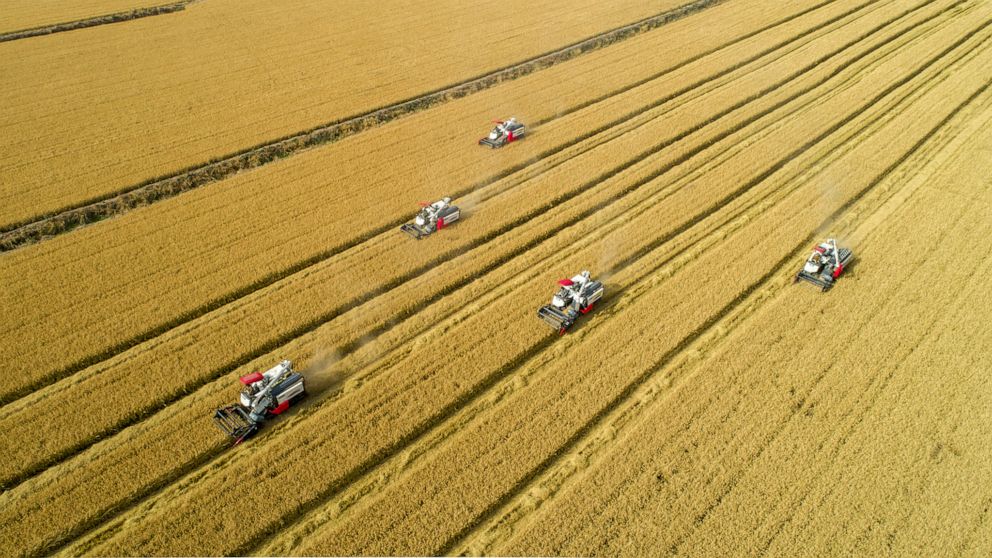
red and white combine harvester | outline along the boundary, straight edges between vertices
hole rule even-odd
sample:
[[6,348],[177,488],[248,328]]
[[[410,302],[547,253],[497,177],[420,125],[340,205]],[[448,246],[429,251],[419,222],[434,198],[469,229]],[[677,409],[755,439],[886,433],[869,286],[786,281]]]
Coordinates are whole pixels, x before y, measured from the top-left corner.
[[589,271],[584,271],[570,279],[563,279],[558,282],[560,289],[553,297],[551,303],[542,307],[538,311],[538,317],[553,327],[562,335],[569,329],[580,316],[586,314],[592,310],[596,302],[601,299],[605,291],[604,285],[600,282],[591,279]]
[[262,423],[267,419],[280,414],[305,395],[304,377],[293,370],[290,360],[284,360],[277,365],[264,373],[257,372],[241,377],[242,389],[239,403],[219,409],[215,412],[214,421],[222,431],[235,439],[235,446],[258,431]]
[[413,223],[408,223],[401,226],[402,231],[419,240],[451,224],[460,218],[460,212],[459,208],[450,204],[452,198],[446,197],[431,204],[421,202],[422,209],[415,218]]
[[853,258],[853,252],[846,248],[838,248],[835,239],[827,239],[826,241],[816,246],[800,271],[796,274],[795,282],[805,280],[821,287],[822,291],[830,289],[843,272],[846,264]]
[[508,143],[513,142],[523,137],[526,131],[525,126],[512,117],[505,121],[493,121],[496,125],[492,130],[488,136],[479,140],[479,145],[484,145],[494,149],[502,147]]

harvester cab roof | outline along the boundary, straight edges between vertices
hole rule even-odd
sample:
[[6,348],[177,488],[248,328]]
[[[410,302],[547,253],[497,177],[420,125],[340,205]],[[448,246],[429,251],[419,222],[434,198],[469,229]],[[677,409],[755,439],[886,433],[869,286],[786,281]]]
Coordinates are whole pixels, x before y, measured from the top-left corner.
[[561,336],[572,326],[578,317],[591,311],[597,301],[602,298],[605,289],[601,282],[592,280],[589,271],[584,271],[570,279],[562,279],[558,281],[559,289],[552,298],[551,303],[542,307],[538,311],[538,317],[557,330]]
[[795,277],[795,281],[805,280],[821,287],[823,291],[829,290],[844,271],[845,266],[853,258],[853,252],[846,248],[838,248],[836,241],[831,238],[815,246],[801,269]]
[[503,121],[493,121],[495,125],[488,136],[479,140],[479,145],[484,145],[493,148],[498,148],[517,140],[524,136],[526,129],[524,125],[519,122],[513,117]]
[[238,403],[217,410],[213,417],[216,425],[226,434],[235,439],[235,444],[240,443],[257,432],[265,420],[283,412],[293,403],[305,395],[304,378],[295,372],[289,360],[284,360],[264,373],[256,372],[243,376],[239,380],[243,384]]
[[445,197],[433,203],[421,202],[421,209],[415,217],[413,222],[402,225],[401,230],[416,239],[422,239],[460,219],[460,211],[458,207],[451,205],[451,197]]

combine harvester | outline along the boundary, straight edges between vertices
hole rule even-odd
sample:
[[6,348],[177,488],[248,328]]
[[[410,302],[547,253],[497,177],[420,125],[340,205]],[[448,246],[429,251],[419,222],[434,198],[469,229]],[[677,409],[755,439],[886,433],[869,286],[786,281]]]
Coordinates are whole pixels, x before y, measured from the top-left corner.
[[215,412],[214,421],[226,434],[235,439],[235,446],[257,432],[265,420],[280,414],[305,395],[304,378],[293,370],[290,360],[284,360],[277,365],[264,373],[257,372],[241,377],[240,381],[244,386],[240,395],[240,403],[219,409]]
[[461,217],[459,208],[450,204],[452,198],[446,197],[431,204],[421,202],[422,209],[415,218],[413,223],[408,223],[401,226],[402,231],[419,240],[456,221]]
[[526,129],[524,125],[512,117],[508,120],[504,121],[493,121],[496,125],[488,136],[479,140],[479,145],[484,145],[494,149],[502,147],[508,143],[513,142],[524,136]]
[[584,271],[570,279],[563,279],[558,282],[560,289],[554,296],[550,304],[542,307],[538,310],[538,317],[559,331],[559,335],[563,335],[574,323],[579,316],[586,314],[592,310],[596,302],[602,298],[605,290],[603,283],[590,279],[590,271]]
[[803,269],[798,272],[794,282],[805,280],[821,287],[822,291],[828,291],[843,272],[845,266],[853,256],[853,252],[846,248],[838,249],[835,239],[829,239],[814,248],[811,254],[805,263]]

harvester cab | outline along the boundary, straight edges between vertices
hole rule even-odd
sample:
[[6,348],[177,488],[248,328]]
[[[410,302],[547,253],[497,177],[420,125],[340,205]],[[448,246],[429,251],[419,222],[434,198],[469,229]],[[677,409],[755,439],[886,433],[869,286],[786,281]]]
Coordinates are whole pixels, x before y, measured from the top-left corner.
[[229,436],[235,439],[235,446],[256,433],[265,420],[280,414],[305,395],[304,377],[293,370],[290,360],[284,360],[277,365],[264,373],[257,372],[241,377],[240,381],[243,386],[238,403],[216,410],[214,420],[218,427]]
[[605,291],[604,285],[600,282],[591,279],[589,271],[583,271],[570,279],[559,280],[559,289],[552,299],[551,303],[542,307],[538,311],[538,317],[557,330],[559,335],[563,335],[574,323],[580,316],[586,314],[592,310],[596,302],[601,299]]
[[446,197],[436,202],[429,204],[425,202],[421,203],[422,208],[412,223],[408,223],[401,226],[402,231],[419,240],[451,224],[460,218],[460,212],[459,208],[450,204],[452,198]]
[[488,136],[479,140],[479,145],[484,145],[495,149],[517,140],[524,136],[526,129],[524,125],[512,117],[505,121],[494,121],[495,126]]
[[831,238],[813,248],[812,252],[804,264],[803,269],[798,272],[795,278],[795,282],[804,280],[820,286],[822,291],[828,291],[843,272],[846,265],[853,258],[853,252],[846,248],[838,248],[835,239]]

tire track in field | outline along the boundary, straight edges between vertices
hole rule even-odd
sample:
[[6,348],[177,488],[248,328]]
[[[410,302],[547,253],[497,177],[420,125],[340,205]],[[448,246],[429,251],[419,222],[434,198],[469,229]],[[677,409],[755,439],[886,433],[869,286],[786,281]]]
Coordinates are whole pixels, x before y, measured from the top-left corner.
[[[828,438],[821,441],[817,448],[818,455],[828,443],[833,446],[826,458],[816,460],[817,465],[823,465],[813,476],[803,479],[808,488],[803,491],[798,501],[789,505],[790,512],[778,525],[774,532],[763,544],[760,554],[767,554],[769,547],[786,523],[791,522],[797,509],[803,506],[807,498],[816,486],[815,480],[841,465],[833,460],[844,450],[850,438],[863,423],[864,418],[875,405],[885,392],[900,366],[910,358],[929,333],[929,331],[922,333],[919,341],[907,350],[881,382],[873,394],[869,395],[878,379],[874,378],[865,386],[863,392],[849,408],[840,420],[844,420],[861,410],[860,416],[847,427],[839,438],[831,442],[832,432]],[[893,289],[891,296],[887,297],[886,305],[879,311],[879,315],[889,308],[894,301],[898,301],[899,289]],[[897,402],[909,384],[892,388],[898,390],[895,395]],[[756,459],[741,467],[741,475],[746,474],[747,470],[755,466]],[[798,414],[793,414],[783,426],[782,430],[787,429],[791,420]],[[820,502],[824,501],[835,491],[832,487]],[[911,285],[910,280],[904,280],[900,287]],[[781,432],[779,431],[769,441],[769,446]],[[805,401],[812,393],[812,388],[801,401]],[[939,322],[942,316],[936,316],[933,323]],[[860,403],[865,397],[869,397],[867,403]],[[890,414],[899,405],[889,408]],[[977,276],[973,269],[969,277]],[[859,331],[867,326],[863,324]]]
[[[240,549],[243,551],[247,549],[247,547],[243,549]],[[451,550],[449,549],[448,549],[449,551]]]
[[[876,405],[878,401],[890,386],[891,381],[900,366],[911,357],[916,349],[914,345],[907,351],[883,379],[873,378],[866,384],[845,413],[837,421],[846,422],[850,417],[854,417],[839,438],[831,442],[830,438],[835,432],[828,433],[828,438],[821,440],[818,447],[818,452],[829,444],[833,446],[826,460],[820,459],[816,463],[826,463],[825,469],[831,468],[832,461],[844,448],[851,436],[863,422],[864,418]],[[807,402],[819,386],[822,379],[837,368],[836,364],[819,376],[818,382],[806,390],[806,394],[799,399],[794,411],[768,438],[757,454],[740,468],[732,481],[732,485],[701,513],[697,526],[701,525],[706,516],[719,506],[720,501],[730,493],[742,477],[751,469],[756,467],[761,453],[783,434],[804,409],[812,408]],[[895,398],[899,398],[908,385],[899,386]],[[898,299],[895,293],[888,297],[888,307]],[[806,480],[812,487],[815,477],[811,477]],[[909,280],[904,280],[903,286],[911,284]],[[866,323],[859,329],[859,333],[867,327]],[[847,354],[856,349],[843,351]],[[712,478],[707,484],[712,484]],[[926,336],[925,332],[921,335]]]
[[591,37],[488,73],[446,86],[406,100],[322,125],[237,152],[202,165],[193,166],[163,177],[154,178],[134,186],[40,215],[34,218],[0,228],[0,253],[63,233],[87,224],[174,196],[184,191],[204,186],[242,171],[260,166],[314,146],[326,144],[413,113],[490,88],[502,82],[517,78],[627,39],[705,10],[727,0],[694,0],[681,6],[632,23],[597,34]]
[[[897,161],[858,195],[854,202],[848,202],[843,209],[847,209],[867,194],[922,146],[957,114],[978,97],[992,86],[992,80],[972,95],[964,104],[960,105],[917,143]],[[701,525],[711,513],[736,486],[740,479],[738,474],[720,493],[695,519],[696,526]],[[754,456],[750,460],[751,464],[757,460],[769,446],[784,430],[789,423],[800,411],[798,407],[769,437]],[[814,383],[807,391],[806,398],[816,388],[832,368],[819,373]],[[669,547],[667,554],[676,554],[687,537],[683,536]],[[799,245],[794,252],[796,258],[800,255],[803,248],[816,238],[812,234],[807,241]],[[894,374],[895,367],[886,376],[882,382],[879,392],[888,384]],[[823,224],[828,225],[842,215],[838,212]],[[871,400],[877,400],[878,393]]]
[[[212,381],[241,365],[242,365],[273,349],[282,344],[290,338],[294,338],[312,330],[340,314],[357,306],[362,303],[367,302],[367,300],[362,300],[354,302],[354,304],[342,309],[329,319],[313,325],[312,327],[308,327],[306,331],[294,331],[291,335],[274,341],[266,345],[260,352],[256,352],[246,356],[237,362],[230,365],[218,373],[208,381]],[[679,136],[674,140],[666,142],[651,150],[640,155],[639,157],[642,158],[658,151],[674,142],[684,138],[685,136],[698,130],[708,124],[698,126]],[[149,416],[150,413],[132,419],[125,425],[116,427],[112,430],[104,431],[98,435],[102,438],[112,435],[124,428]],[[468,281],[462,281],[462,282],[448,286],[439,295],[435,295],[430,301],[429,299],[428,304],[432,303],[437,300],[464,286]],[[47,464],[46,468],[58,461],[61,461],[70,457],[74,454],[83,450],[89,445],[82,447],[76,447],[62,455],[60,455]],[[710,122],[727,114],[747,104],[750,100],[739,103],[732,108],[711,119]],[[578,219],[584,218],[601,209],[601,206],[598,206],[576,218],[568,222],[573,223]],[[807,70],[822,62],[825,58],[819,60],[815,63],[794,74],[789,79],[791,79],[798,76]],[[700,151],[696,150],[685,158],[680,160],[661,171],[666,172],[672,167],[680,164],[689,157]],[[376,336],[391,328],[393,324],[388,324],[379,330],[371,332],[371,335]],[[759,97],[778,86],[784,84],[787,80],[785,80],[755,96],[755,98]],[[630,166],[630,164],[626,164],[614,170],[610,175],[616,174]],[[594,186],[597,180],[594,180],[579,189],[580,190]],[[397,282],[401,284],[413,278],[408,276],[402,278]],[[532,243],[532,245],[536,243],[544,240],[550,236],[550,234],[542,237]],[[171,400],[164,403],[158,401],[155,405],[156,409],[160,405],[175,402]],[[342,349],[346,352],[352,351],[356,347],[343,347]],[[516,223],[507,227],[507,231],[520,225]],[[653,177],[642,181],[635,186],[635,188],[645,183]],[[367,298],[370,299],[380,295],[382,293],[375,293],[373,296]],[[716,140],[717,141],[732,132],[728,132]],[[435,264],[427,264],[424,268],[430,268]],[[494,265],[501,265],[504,260],[501,260]],[[419,305],[414,309],[419,311],[422,305]],[[483,242],[488,242],[492,238],[486,238]],[[40,466],[34,473],[40,472]],[[195,389],[202,386],[199,385],[192,388]],[[840,49],[833,54],[835,54],[844,49]],[[740,124],[742,126],[751,121]],[[608,176],[604,175],[601,179],[604,179]],[[502,233],[496,233],[497,236]],[[401,319],[406,316],[400,316]],[[173,399],[177,399],[181,396],[179,396]],[[849,44],[855,44],[853,42]],[[442,257],[441,259],[446,259]]]
[[[891,193],[879,204],[879,209],[873,212],[858,225],[856,230],[848,234],[852,238],[864,238],[864,233],[860,232],[868,226],[873,226],[871,222],[876,220],[878,215],[891,215],[900,207],[932,176],[942,167],[953,162],[962,146],[962,132],[944,140],[943,144],[953,146],[954,153],[945,153],[940,146],[935,146],[933,150],[938,152],[932,156],[924,153],[924,148],[919,152],[925,160],[917,162],[914,166],[928,172],[924,175],[916,174],[912,179],[904,176],[899,179],[904,180],[906,185]],[[761,544],[761,554],[767,554],[769,548],[785,527],[796,519],[795,512],[803,508],[812,488],[800,497],[797,503],[791,506],[791,512],[775,525],[771,532]],[[975,127],[974,110],[969,110],[958,115],[966,121],[958,124],[957,129],[969,128]],[[835,489],[830,489],[813,508],[818,510],[833,493]],[[989,106],[990,100],[986,98],[979,110],[983,110]],[[909,170],[903,170],[902,175],[908,174]],[[843,227],[848,230],[854,227]],[[936,162],[937,168],[933,167]]]
[[[572,463],[578,460],[587,461],[594,459],[596,452],[608,450],[603,445],[610,440],[620,437],[622,430],[643,408],[656,399],[666,396],[667,391],[675,388],[675,382],[681,380],[672,373],[701,358],[697,355],[711,350],[731,331],[750,316],[765,301],[777,295],[785,285],[784,276],[779,282],[774,281],[755,296],[756,300],[719,321],[701,342],[689,347],[673,364],[664,367],[659,371],[668,381],[657,380],[648,383],[645,392],[634,398],[605,421],[605,426],[597,431],[593,431],[577,449],[562,457],[556,466],[543,474],[530,485],[519,489],[517,497],[481,529],[482,533],[470,534],[452,551],[465,554],[486,554],[492,552],[494,541],[507,538],[500,535],[522,520],[524,515],[542,504],[543,498],[533,494],[550,494],[549,499],[567,482],[571,481],[570,476],[579,472]],[[823,167],[823,162],[815,162],[806,167]],[[804,175],[796,180],[803,182],[807,181]],[[695,416],[688,424],[694,424]],[[604,429],[609,431],[603,434]]]
[[965,556],[968,550],[971,549],[977,536],[985,525],[989,523],[990,511],[992,508],[992,495],[983,500],[982,508],[975,520],[973,525],[966,536],[957,549],[957,555],[961,556]]
[[[81,19],[20,30],[0,33],[0,43],[28,38],[41,36],[115,23],[131,21],[137,19],[165,14],[173,13],[184,10],[187,5],[198,0],[182,0],[178,2],[129,10]],[[0,240],[0,253],[6,249]]]
[[[698,417],[698,415],[694,415],[690,420],[690,426]],[[582,458],[588,460],[593,458],[587,455],[584,455]],[[784,280],[784,276],[786,274],[784,269],[782,274]],[[790,269],[790,271],[794,271],[794,269]],[[812,236],[809,240],[812,241]],[[552,494],[555,491],[552,489]],[[776,291],[779,289],[773,289]],[[722,334],[718,335],[722,337]],[[572,455],[575,456],[574,452]],[[478,550],[477,548],[473,550]],[[781,287],[781,283],[779,286]],[[675,437],[673,434],[673,438]],[[788,274],[791,275],[791,273]],[[636,411],[636,406],[635,409]]]
[[[520,486],[515,492],[514,494],[518,501],[517,500],[518,510],[520,506],[525,505],[520,503],[521,495],[526,496],[524,492],[528,489],[533,487],[525,484]],[[444,548],[443,552],[448,553],[453,552],[459,545],[464,543],[465,536],[455,539],[449,546]],[[815,233],[798,245],[797,249],[793,255],[790,255],[790,258],[801,253],[803,247],[814,240]],[[489,515],[485,519],[498,525],[504,518],[496,518],[494,513]],[[572,447],[567,447],[566,449],[570,457],[574,457],[577,454]],[[662,370],[668,363],[664,361],[654,370]],[[463,549],[471,553],[481,551],[477,548]],[[546,472],[543,468],[538,470],[538,474],[545,476]],[[635,401],[634,403],[630,404],[634,409],[640,404]],[[588,459],[588,455],[584,455],[584,459]],[[811,165],[814,166],[819,166],[819,163]],[[881,181],[880,177],[876,183]],[[590,432],[590,437],[593,435]]]
[[[763,547],[766,551],[775,540],[779,538],[781,532],[786,524],[792,523],[796,522],[795,515],[801,508],[805,507],[805,502],[810,495],[809,493],[814,489],[810,488],[801,498],[798,505],[792,507],[790,514],[785,517],[776,525],[774,530],[763,543]],[[938,169],[934,169],[932,164],[928,162],[923,168],[930,171],[927,175],[916,175],[910,182],[908,189],[912,190],[911,193],[921,189],[921,186],[928,181],[931,176],[939,175]],[[883,216],[891,216],[907,202],[906,196],[901,192],[898,193],[899,199],[893,194],[891,201],[886,202],[892,207],[886,208],[880,212]],[[832,486],[822,497],[818,498],[818,502],[813,509],[817,509],[837,491]],[[955,153],[951,155],[949,161],[947,154],[942,153],[941,156],[945,160],[938,165],[945,165],[954,164],[957,158]],[[956,136],[953,141],[956,143],[955,150],[960,150],[962,145],[969,142],[960,136]],[[983,274],[973,270],[969,277],[983,276]],[[969,128],[974,128],[977,122],[976,120],[970,120]],[[986,99],[983,108],[987,108],[989,104],[989,99]],[[929,477],[929,473],[933,470],[928,470],[925,477]],[[905,513],[902,522],[909,516]],[[874,226],[874,223],[865,223],[870,226]],[[875,214],[872,214],[872,220],[875,220]],[[928,334],[934,330],[931,326]],[[945,321],[953,319],[951,318],[945,318]],[[895,528],[890,532],[895,533]],[[939,253],[932,255],[939,256]],[[981,129],[981,124],[977,128]],[[925,480],[920,480],[921,484]],[[959,302],[958,307],[962,306]],[[962,289],[963,292],[968,289]],[[975,266],[976,269],[980,266]]]
[[[0,397],[0,405],[4,405],[87,368],[100,363],[245,297],[385,234],[391,233],[409,219],[405,217],[368,232],[340,246],[332,248],[214,299],[197,308],[102,351],[83,358],[70,365],[54,371],[38,381]],[[628,123],[649,111],[701,87],[705,84],[723,79],[740,68],[808,36],[848,15],[877,1],[872,1],[831,19],[800,35],[778,43],[754,56],[679,90],[674,94],[642,107],[587,133],[539,154],[536,159],[510,168],[489,178],[453,192],[453,197],[458,198],[507,178],[536,165],[543,164],[551,157],[568,155],[569,150],[607,131]],[[756,32],[728,43],[671,68],[659,72],[655,77],[660,78],[710,54],[730,47]],[[631,85],[595,100],[599,102],[635,88]],[[758,32],[783,24],[819,7],[818,6],[767,27]],[[934,1],[929,0],[900,15],[909,15]],[[551,170],[564,161],[557,161],[543,171]],[[563,117],[580,109],[576,108],[561,113]]]

